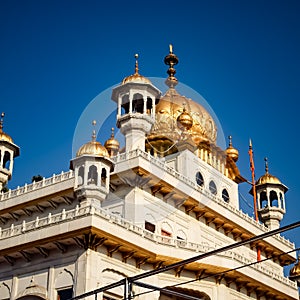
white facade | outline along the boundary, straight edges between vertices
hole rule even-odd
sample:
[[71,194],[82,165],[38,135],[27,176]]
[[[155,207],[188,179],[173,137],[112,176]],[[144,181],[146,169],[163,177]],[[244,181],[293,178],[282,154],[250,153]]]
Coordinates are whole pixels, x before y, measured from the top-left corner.
[[[241,177],[230,177],[230,172],[237,172],[234,162],[218,149],[208,159],[200,148],[191,152],[190,147],[164,156],[153,155],[145,149],[145,138],[151,128],[145,128],[144,121],[155,120],[154,107],[159,91],[140,77],[136,81],[126,82],[114,91],[113,97],[119,106],[117,121],[128,142],[124,151],[111,158],[99,155],[80,155],[72,160],[72,170],[17,189],[0,194],[0,300],[28,300],[33,299],[62,300],[91,291],[124,278],[195,256],[270,231],[267,227],[244,214],[239,208],[238,183]],[[284,276],[282,267],[295,261],[295,253],[283,254],[294,249],[294,244],[276,234],[264,240],[214,255],[180,268],[143,279],[145,283],[160,287],[170,286],[182,283],[172,290],[200,299],[227,300],[249,299],[272,300],[299,299],[297,285]],[[131,90],[137,91],[140,85],[144,101],[143,111],[139,112],[132,109],[121,116],[122,97],[118,97],[118,91]],[[139,295],[148,290],[137,286],[133,286],[134,299],[185,299],[157,291]],[[97,299],[122,299],[124,291],[122,286],[97,295]],[[262,259],[272,256],[269,260],[230,272],[223,272],[257,261],[257,248],[261,249]],[[132,131],[138,131],[139,123],[141,128],[137,143],[130,138]],[[92,167],[97,167],[98,176],[88,179]],[[134,118],[134,128],[123,122],[125,117],[130,121]],[[150,94],[152,109],[147,112],[147,98]],[[105,169],[105,182],[101,181],[101,169]],[[202,280],[185,283],[198,278]],[[91,296],[85,299],[95,299]]]

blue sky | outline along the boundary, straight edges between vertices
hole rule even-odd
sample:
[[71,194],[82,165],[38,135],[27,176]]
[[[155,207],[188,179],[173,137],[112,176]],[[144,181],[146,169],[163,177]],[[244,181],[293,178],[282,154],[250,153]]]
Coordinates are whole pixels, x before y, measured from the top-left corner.
[[[168,44],[172,43],[180,61],[177,67],[177,78],[203,96],[212,108],[221,123],[224,134],[233,136],[233,144],[241,152],[238,164],[243,176],[250,179],[248,152],[248,143],[250,136],[253,141],[257,178],[264,173],[264,156],[269,158],[270,173],[279,177],[290,189],[286,196],[287,213],[282,224],[286,224],[299,220],[300,210],[299,198],[300,190],[298,175],[300,171],[299,152],[299,118],[298,114],[300,94],[300,1],[285,1],[232,1],[95,1],[63,0],[25,1],[1,0],[0,6],[0,110],[6,113],[4,128],[21,148],[21,156],[16,159],[13,178],[8,186],[12,188],[30,181],[33,175],[40,174],[46,177],[68,170],[72,152],[72,140],[77,123],[88,104],[100,93],[119,82],[133,72],[135,52],[140,54],[140,71],[144,76],[167,77],[163,58],[168,52]],[[101,105],[93,110],[101,120],[102,112],[113,104],[108,95]],[[299,229],[284,234],[300,246]],[[251,204],[251,198],[246,194],[250,187],[243,183],[240,190]],[[98,137],[103,143],[109,133]],[[243,209],[248,206],[242,203]]]

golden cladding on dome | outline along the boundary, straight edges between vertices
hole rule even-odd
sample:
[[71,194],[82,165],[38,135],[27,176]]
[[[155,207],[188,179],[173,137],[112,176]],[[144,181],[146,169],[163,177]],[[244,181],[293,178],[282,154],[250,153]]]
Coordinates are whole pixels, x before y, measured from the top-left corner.
[[228,157],[229,157],[235,162],[237,162],[239,157],[239,153],[237,149],[232,146],[232,138],[231,136],[227,137],[229,138],[229,145],[227,149],[225,150]]
[[109,157],[109,155],[107,149],[103,146],[102,146],[100,142],[96,141],[91,141],[81,146],[77,152],[76,157],[82,156],[85,155],[90,155],[104,157]]
[[189,113],[187,111],[186,113],[185,107],[183,111],[180,115],[179,115],[177,119],[177,123],[178,127],[182,130],[188,131],[193,125],[193,119]]
[[[212,117],[203,106],[198,103],[179,94],[174,88],[170,88],[162,98],[161,98],[156,106],[156,115],[155,122],[149,135],[148,136],[149,141],[160,139],[163,137],[175,143],[177,142],[181,134],[181,130],[177,127],[178,125],[182,126],[182,123],[178,123],[178,121],[184,122],[188,129],[187,130],[196,146],[200,141],[207,141],[214,144],[216,143],[217,131],[217,127]],[[185,108],[189,112],[183,113]],[[183,103],[185,103],[185,107],[184,107]]]
[[115,139],[114,134],[114,128],[112,128],[112,132],[110,138],[106,141],[104,145],[108,152],[110,156],[113,156],[117,154],[119,150],[120,146],[120,145],[119,141]]
[[269,184],[282,184],[280,180],[275,176],[272,175],[268,173],[266,173],[257,180],[256,185]]

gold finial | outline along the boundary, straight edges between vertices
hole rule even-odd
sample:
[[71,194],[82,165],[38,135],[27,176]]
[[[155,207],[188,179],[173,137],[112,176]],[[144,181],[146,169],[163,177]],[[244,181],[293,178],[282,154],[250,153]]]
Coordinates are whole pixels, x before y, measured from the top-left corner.
[[230,135],[228,136],[229,142],[229,147],[232,147],[232,136]]
[[93,119],[92,124],[94,127],[92,135],[92,141],[95,141],[96,139],[96,132],[95,128],[96,124],[96,120],[94,120]]
[[187,103],[183,102],[183,112],[186,112],[186,104]]
[[269,171],[268,162],[268,158],[266,157],[264,158],[265,164],[265,171],[267,175]]
[[112,126],[111,131],[111,138],[114,138],[114,130],[115,130]]
[[0,132],[2,132],[4,119],[5,113],[3,112],[1,113],[0,126]]
[[138,59],[139,55],[138,54],[134,54],[136,55],[134,56],[136,60],[135,63],[135,74],[138,74],[139,69],[138,66]]
[[178,82],[174,75],[175,75],[176,71],[174,67],[174,66],[178,64],[179,60],[177,56],[173,53],[173,47],[171,43],[169,46],[170,53],[164,58],[164,63],[169,66],[167,72],[169,76],[166,81],[166,84],[171,88],[175,87],[176,86]]

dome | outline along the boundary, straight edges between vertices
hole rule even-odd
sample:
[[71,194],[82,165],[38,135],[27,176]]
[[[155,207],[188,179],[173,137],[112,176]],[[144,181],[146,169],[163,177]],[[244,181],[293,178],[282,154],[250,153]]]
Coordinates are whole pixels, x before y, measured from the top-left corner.
[[135,54],[135,60],[136,58],[135,67],[135,73],[131,75],[124,78],[122,82],[122,86],[123,85],[127,83],[131,83],[146,84],[151,84],[151,81],[145,77],[139,74],[138,71],[139,71],[138,64],[138,54]]
[[187,113],[185,108],[184,106],[183,112],[178,116],[177,120],[177,124],[180,129],[184,130],[188,130],[192,127],[193,123],[193,120],[190,114],[188,112]]
[[4,141],[8,142],[13,143],[13,140],[12,139],[9,135],[5,133],[1,130],[0,131],[0,141]]
[[[170,88],[162,98],[161,98],[156,106],[156,118],[155,123],[148,137],[148,140],[157,140],[157,138],[162,137],[166,138],[174,142],[176,142],[180,136],[181,132],[178,127],[177,119],[186,122],[193,124],[185,124],[189,127],[188,132],[190,134],[193,141],[196,145],[202,141],[208,141],[212,143],[216,143],[217,131],[216,125],[213,119],[203,106],[198,103],[179,94],[174,88]],[[182,114],[185,108],[187,113]],[[188,120],[191,116],[192,120]]]
[[136,83],[140,84],[142,83],[147,84],[151,84],[151,81],[145,77],[137,73],[136,73],[134,74],[133,74],[124,78],[122,82],[122,86],[123,85],[127,83]]
[[91,155],[96,156],[109,157],[108,151],[107,150],[100,142],[93,140],[89,142],[80,147],[78,151],[77,152],[76,157],[78,157],[84,155]]
[[114,128],[112,128],[112,130],[111,137],[105,142],[104,146],[107,150],[110,153],[114,155],[119,151],[120,144],[118,140],[115,139],[114,134]]
[[292,278],[299,277],[300,275],[300,261],[298,256],[298,261],[293,267],[290,271],[289,275],[291,280],[292,279],[294,279]]
[[229,136],[229,145],[227,149],[225,150],[228,157],[230,157],[234,162],[238,162],[237,161],[239,157],[239,153],[237,149],[232,146],[232,138],[233,137]]
[[280,180],[276,177],[268,173],[266,173],[257,180],[256,185],[269,184],[282,184]]

